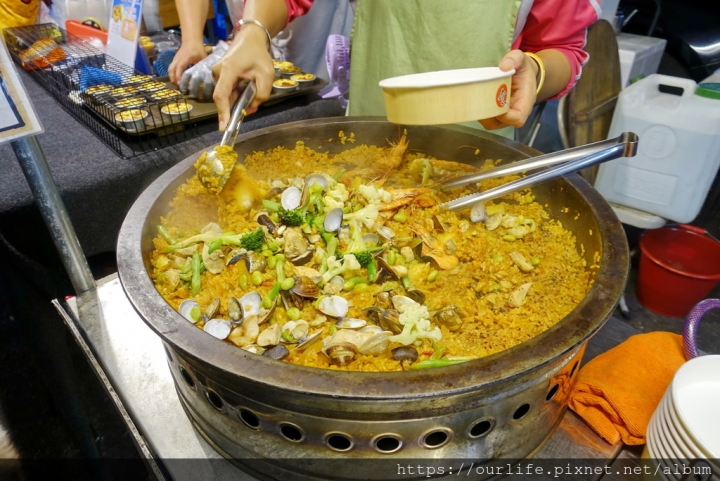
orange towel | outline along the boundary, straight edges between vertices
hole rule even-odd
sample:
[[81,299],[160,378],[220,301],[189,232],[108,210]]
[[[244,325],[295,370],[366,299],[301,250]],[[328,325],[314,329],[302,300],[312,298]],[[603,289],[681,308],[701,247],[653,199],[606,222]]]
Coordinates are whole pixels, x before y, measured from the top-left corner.
[[616,347],[596,357],[580,370],[576,385],[570,397],[569,406],[602,438],[613,444],[620,440],[629,445],[644,444],[647,426],[655,410],[679,367],[685,362],[681,335],[666,332],[652,332],[632,336]]

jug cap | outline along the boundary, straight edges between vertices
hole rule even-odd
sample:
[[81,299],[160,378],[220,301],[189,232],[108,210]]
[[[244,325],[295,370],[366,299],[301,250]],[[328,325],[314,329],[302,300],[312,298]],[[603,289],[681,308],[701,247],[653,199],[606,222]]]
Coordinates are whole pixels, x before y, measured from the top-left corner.
[[695,94],[703,97],[720,100],[720,83],[709,83],[702,83],[698,85],[695,91]]

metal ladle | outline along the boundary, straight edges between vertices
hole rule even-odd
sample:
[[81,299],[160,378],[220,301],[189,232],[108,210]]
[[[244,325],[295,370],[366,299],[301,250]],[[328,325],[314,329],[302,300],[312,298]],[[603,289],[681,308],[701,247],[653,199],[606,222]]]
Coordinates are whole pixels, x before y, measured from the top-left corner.
[[234,147],[238,135],[247,109],[256,96],[257,90],[255,79],[249,81],[247,85],[234,104],[229,122],[219,145],[202,155],[195,164],[198,177],[203,186],[212,192],[219,193],[227,181],[237,161],[237,153],[233,151],[231,155],[231,161],[227,160],[223,162],[217,155],[216,148],[224,146]]

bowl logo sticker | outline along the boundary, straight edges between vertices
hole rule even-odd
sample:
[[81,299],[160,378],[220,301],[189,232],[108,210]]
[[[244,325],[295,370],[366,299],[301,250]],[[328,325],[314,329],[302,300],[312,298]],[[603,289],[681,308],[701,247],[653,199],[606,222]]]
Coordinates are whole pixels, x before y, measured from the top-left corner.
[[496,93],[496,102],[497,106],[501,108],[507,105],[508,97],[508,91],[507,87],[503,82],[499,87]]

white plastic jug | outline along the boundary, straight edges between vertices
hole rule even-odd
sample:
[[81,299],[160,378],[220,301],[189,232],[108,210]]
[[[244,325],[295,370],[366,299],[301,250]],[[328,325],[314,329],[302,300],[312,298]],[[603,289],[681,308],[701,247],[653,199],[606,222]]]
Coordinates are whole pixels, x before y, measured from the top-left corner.
[[601,165],[594,186],[609,202],[651,213],[669,220],[684,223],[692,222],[700,210],[720,165],[720,84],[712,83],[696,84],[693,80],[654,74],[627,87],[620,92],[608,137],[614,137],[625,131],[636,132],[640,138],[636,157],[619,159]]

